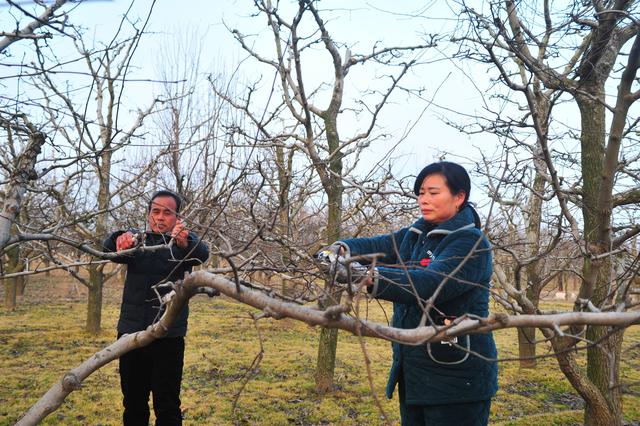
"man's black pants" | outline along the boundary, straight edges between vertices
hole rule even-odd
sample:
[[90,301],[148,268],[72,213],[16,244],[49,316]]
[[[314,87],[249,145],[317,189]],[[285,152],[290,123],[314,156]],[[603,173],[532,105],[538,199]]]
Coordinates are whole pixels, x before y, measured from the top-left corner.
[[184,349],[185,345],[183,336],[173,338],[164,338],[156,340],[149,345],[132,351],[120,357],[119,369],[124,408],[123,419],[124,426],[148,426],[150,413],[148,403],[150,393],[152,394],[154,411],[156,418],[156,426],[170,426],[182,424],[180,393],[183,365]]

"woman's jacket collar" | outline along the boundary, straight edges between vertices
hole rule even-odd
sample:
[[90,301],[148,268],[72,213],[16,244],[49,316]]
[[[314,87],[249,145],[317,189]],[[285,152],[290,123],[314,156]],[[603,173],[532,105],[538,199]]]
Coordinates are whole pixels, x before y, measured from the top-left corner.
[[447,221],[435,226],[422,218],[420,218],[410,227],[410,231],[420,234],[427,233],[427,238],[436,235],[448,235],[452,233],[466,229],[471,229],[477,227],[474,220],[473,207],[470,206],[466,206],[452,218]]

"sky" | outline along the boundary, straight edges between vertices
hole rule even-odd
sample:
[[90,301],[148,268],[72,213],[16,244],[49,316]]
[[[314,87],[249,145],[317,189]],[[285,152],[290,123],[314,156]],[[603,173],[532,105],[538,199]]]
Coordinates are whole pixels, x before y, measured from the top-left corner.
[[[149,36],[138,51],[136,60],[148,66],[140,74],[146,74],[157,66],[158,58],[155,52],[182,32],[196,31],[204,36],[204,63],[210,58],[212,68],[222,61],[228,69],[247,56],[226,27],[234,28],[247,35],[258,34],[256,46],[267,55],[272,51],[271,38],[264,18],[254,18],[255,8],[251,0],[201,1],[160,0],[155,3],[147,30],[158,35]],[[368,52],[376,41],[380,41],[388,46],[414,44],[419,41],[418,34],[424,32],[443,32],[456,22],[443,2],[436,2],[410,1],[394,2],[394,15],[384,12],[389,5],[388,1],[325,1],[320,2],[320,8],[342,8],[327,16],[327,24],[335,39],[350,45],[353,52]],[[399,96],[382,113],[381,126],[399,137],[406,128],[418,123],[400,149],[407,157],[407,167],[416,169],[443,150],[460,155],[476,157],[474,145],[480,148],[487,142],[485,137],[469,138],[448,127],[437,116],[446,112],[432,104],[425,112],[428,102]],[[417,68],[407,81],[407,85],[424,85],[427,89],[424,97],[443,107],[469,112],[478,107],[481,99],[476,89],[458,71],[455,64],[445,61],[440,61]],[[78,8],[83,23],[97,32],[111,31],[129,2],[117,0],[83,5],[82,11]],[[359,89],[367,89],[375,75],[348,75],[345,97],[357,97]],[[318,48],[318,65],[307,66],[304,70],[323,71],[316,78],[329,82],[331,76],[326,53]],[[405,16],[427,8],[433,19],[411,19]],[[142,17],[153,2],[148,0],[134,3]],[[271,69],[260,69],[263,79],[271,81],[272,73]],[[441,57],[437,52],[428,52],[423,59],[428,60]],[[249,80],[251,66],[241,69]],[[283,10],[290,2],[285,1],[281,6]],[[381,151],[385,151],[384,147],[377,147]]]
[[[380,161],[393,163],[397,175],[415,175],[425,165],[446,154],[447,159],[467,164],[494,150],[498,143],[493,137],[484,135],[464,135],[444,123],[441,116],[455,117],[452,111],[473,115],[483,109],[482,92],[488,83],[486,71],[465,69],[466,77],[461,71],[461,64],[442,59],[444,44],[425,52],[419,59],[427,63],[415,68],[401,83],[406,87],[425,87],[421,98],[408,96],[399,90],[381,112],[377,132],[389,135],[368,148],[361,163],[365,168]],[[239,62],[243,63],[240,73],[248,81],[272,82],[274,70],[251,63],[229,30],[237,29],[243,34],[253,37],[253,46],[267,56],[273,49],[271,36],[264,17],[253,17],[256,10],[251,0],[227,0],[221,1],[199,0],[136,0],[133,4],[131,16],[139,16],[142,23],[152,7],[146,30],[149,34],[143,38],[134,58],[135,71],[130,76],[144,80],[157,78],[157,71],[161,65],[159,52],[185,35],[194,33],[202,39],[203,69],[210,69],[212,74],[233,69]],[[347,44],[354,53],[368,53],[376,42],[389,46],[399,46],[420,43],[419,35],[425,33],[446,33],[457,21],[445,2],[407,0],[393,3],[393,14],[386,10],[390,4],[387,0],[359,1],[322,0],[319,4],[321,8],[334,10],[323,15],[328,28],[335,40]],[[86,29],[86,39],[99,43],[110,39],[131,2],[127,0],[82,2],[70,14],[72,21],[81,23]],[[363,90],[380,87],[381,78],[376,70],[365,72],[361,67],[353,69],[347,77],[345,88],[345,105],[353,105],[361,96]],[[327,53],[319,46],[303,65],[310,83],[332,82]],[[125,95],[142,106],[150,100],[158,89],[148,82],[128,83]],[[345,137],[362,129],[363,124],[349,117],[340,123],[341,136]],[[293,2],[283,1],[280,6],[286,16],[293,16],[285,10]],[[398,144],[390,160],[384,157],[390,147]],[[258,102],[268,102],[265,94]],[[409,18],[421,13],[423,18]],[[69,51],[70,57],[78,54]]]

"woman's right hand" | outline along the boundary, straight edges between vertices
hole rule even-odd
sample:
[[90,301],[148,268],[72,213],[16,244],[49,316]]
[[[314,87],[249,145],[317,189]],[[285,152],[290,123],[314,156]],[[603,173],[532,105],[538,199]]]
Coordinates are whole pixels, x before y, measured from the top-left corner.
[[335,242],[330,245],[326,246],[322,248],[315,254],[318,259],[324,255],[333,254],[337,256],[344,256],[346,251],[344,243],[339,242]]

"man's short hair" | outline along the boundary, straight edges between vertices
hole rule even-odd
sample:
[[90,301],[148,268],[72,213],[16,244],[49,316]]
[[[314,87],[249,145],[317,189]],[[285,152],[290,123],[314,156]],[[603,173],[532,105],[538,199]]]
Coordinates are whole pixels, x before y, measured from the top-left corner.
[[176,204],[176,209],[175,213],[178,214],[181,208],[182,200],[180,196],[176,193],[172,191],[168,190],[161,190],[154,192],[148,204],[148,212],[150,212],[153,202],[157,198],[163,196],[167,196],[171,197],[175,200]]

